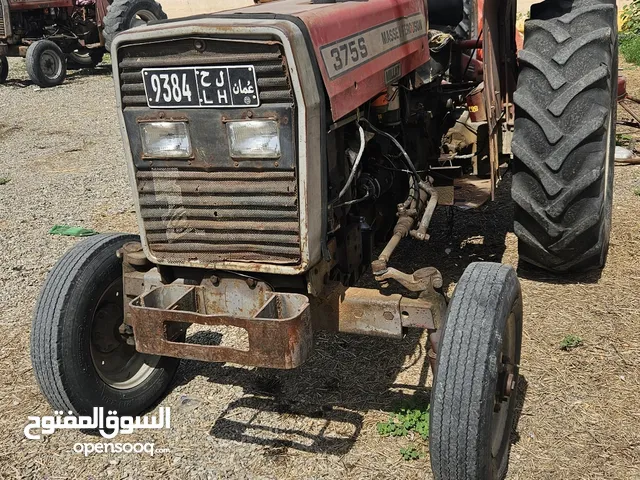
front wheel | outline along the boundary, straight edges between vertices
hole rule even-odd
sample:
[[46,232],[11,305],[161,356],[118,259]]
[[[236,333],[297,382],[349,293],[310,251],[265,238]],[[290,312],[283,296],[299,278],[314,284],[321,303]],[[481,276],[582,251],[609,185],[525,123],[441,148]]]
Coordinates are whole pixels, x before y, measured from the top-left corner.
[[35,84],[41,87],[50,87],[62,84],[66,77],[67,70],[66,57],[58,45],[50,40],[38,40],[30,45],[26,54],[26,66],[28,75]]
[[74,412],[81,415],[90,414],[94,407],[103,407],[107,410],[115,410],[122,415],[136,415],[148,408],[163,394],[170,383],[179,363],[178,359],[138,353],[120,332],[124,317],[122,265],[115,253],[126,243],[140,240],[137,236],[121,234],[97,235],[78,244],[64,255],[49,274],[38,301],[32,325],[31,342],[31,357],[35,375],[41,390],[54,409]]
[[522,333],[522,305],[519,281],[513,268],[505,265],[481,262],[471,264],[465,271],[457,285],[450,303],[437,354],[438,363],[431,396],[430,455],[435,479],[482,480],[502,479],[506,474],[510,443],[510,435],[514,418]]

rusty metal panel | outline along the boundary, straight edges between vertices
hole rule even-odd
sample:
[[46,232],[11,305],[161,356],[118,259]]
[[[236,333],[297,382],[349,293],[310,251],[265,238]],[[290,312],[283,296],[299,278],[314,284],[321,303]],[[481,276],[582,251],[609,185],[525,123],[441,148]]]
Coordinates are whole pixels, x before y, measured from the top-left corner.
[[[254,287],[254,291],[244,292],[240,295],[230,296],[229,292],[238,293],[235,285],[221,293],[210,287],[179,285],[164,285],[136,298],[128,306],[128,318],[133,328],[137,351],[145,353],[212,362],[229,362],[260,367],[290,369],[300,365],[309,357],[313,343],[308,297],[298,294],[285,294],[269,292],[263,288]],[[248,336],[248,349],[244,350],[222,346],[189,344],[178,340],[175,327],[180,327],[183,332],[189,324],[230,326],[245,329]],[[169,332],[175,332],[170,339]],[[220,303],[221,295],[225,300]]]
[[433,300],[424,296],[417,299],[411,299],[398,294],[383,294],[379,290],[351,287],[345,287],[337,282],[332,282],[325,289],[320,297],[312,297],[311,311],[314,328],[321,330],[397,338],[401,338],[404,333],[404,327],[413,327],[433,329],[436,319],[440,317],[439,304],[435,304]]
[[150,251],[159,259],[168,262],[198,261],[204,264],[220,261],[264,261],[274,263],[298,263],[300,259],[300,231],[295,172],[257,172],[238,169],[230,172],[150,171],[139,171],[136,175],[141,214]]

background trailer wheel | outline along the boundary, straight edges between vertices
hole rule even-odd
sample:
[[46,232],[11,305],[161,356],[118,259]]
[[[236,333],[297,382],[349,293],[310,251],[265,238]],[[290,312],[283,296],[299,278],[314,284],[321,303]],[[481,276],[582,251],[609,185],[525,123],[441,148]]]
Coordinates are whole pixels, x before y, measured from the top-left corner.
[[139,240],[138,236],[119,234],[97,235],[80,243],[66,253],[49,274],[38,301],[32,327],[31,340],[31,354],[35,375],[42,392],[54,408],[66,411],[70,410],[82,415],[91,413],[94,406],[117,410],[121,415],[138,414],[153,404],[165,391],[172,379],[179,363],[179,359],[140,354],[120,331],[123,320],[122,263],[115,253],[126,243]]
[[437,368],[431,397],[430,453],[433,472],[436,479],[485,480],[503,478],[506,473],[516,398],[522,331],[522,305],[519,281],[513,268],[495,263],[473,263],[465,271],[456,288],[449,307],[439,346]]
[[67,68],[65,55],[57,44],[49,40],[38,40],[30,45],[26,54],[26,66],[28,74],[32,81],[37,85],[41,87],[50,87],[62,84],[66,76]]
[[514,101],[517,106],[512,150],[515,157],[512,196],[515,203],[514,231],[519,239],[519,254],[523,261],[554,272],[582,271],[600,268],[605,264],[609,243],[613,194],[613,172],[615,140],[618,51],[616,5],[614,0],[578,0],[562,2],[548,0],[532,7],[530,20],[525,23],[525,46],[519,53],[520,72]]

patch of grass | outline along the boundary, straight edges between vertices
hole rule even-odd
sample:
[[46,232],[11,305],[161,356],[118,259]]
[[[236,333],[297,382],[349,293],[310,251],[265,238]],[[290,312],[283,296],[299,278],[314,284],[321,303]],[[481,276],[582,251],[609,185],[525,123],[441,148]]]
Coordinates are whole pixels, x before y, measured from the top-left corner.
[[396,437],[401,436],[405,436],[410,432],[416,432],[424,439],[428,438],[429,434],[429,425],[430,413],[428,406],[422,409],[418,408],[402,408],[398,411],[392,414],[386,422],[379,422],[377,425],[377,430],[380,435]]
[[583,340],[580,336],[569,334],[564,337],[560,344],[560,348],[565,351],[576,348],[583,345]]
[[401,448],[400,450],[403,460],[407,461],[418,460],[424,456],[424,452],[420,451],[415,445],[411,445],[405,448]]
[[627,62],[631,63],[635,65],[640,65],[640,35],[634,34],[626,34],[624,35],[620,35],[620,44],[619,48],[621,53]]
[[625,147],[625,146],[629,145],[629,142],[634,138],[629,135],[620,133],[616,133],[616,145]]
[[0,185],[4,185],[9,183],[11,180],[10,178],[4,177],[0,177]]

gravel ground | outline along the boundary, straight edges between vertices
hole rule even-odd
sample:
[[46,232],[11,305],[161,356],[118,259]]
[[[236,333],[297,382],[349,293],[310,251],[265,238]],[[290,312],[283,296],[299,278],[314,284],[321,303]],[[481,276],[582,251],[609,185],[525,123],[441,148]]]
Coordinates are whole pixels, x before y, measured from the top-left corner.
[[[0,279],[0,329],[0,478],[76,479],[87,478],[420,478],[429,477],[428,455],[414,462],[403,462],[398,449],[413,444],[426,453],[427,444],[418,438],[380,438],[375,426],[403,401],[428,399],[429,391],[423,386],[424,338],[414,332],[401,341],[339,335],[317,334],[314,357],[298,370],[285,372],[183,361],[173,386],[159,405],[172,407],[172,430],[122,437],[118,441],[155,442],[156,447],[170,450],[156,456],[116,454],[84,456],[72,452],[74,444],[102,441],[96,437],[78,432],[60,432],[41,441],[25,440],[23,431],[28,415],[51,414],[33,379],[28,348],[30,321],[39,288],[52,265],[76,239],[47,235],[53,224],[71,224],[103,231],[136,231],[116,117],[112,81],[107,66],[89,75],[74,71],[63,86],[40,91],[29,83],[20,60],[11,60],[10,82],[0,88],[0,176],[10,181],[0,187]],[[609,264],[601,275],[564,280],[521,273],[524,296],[525,323],[519,420],[514,430],[510,477],[516,479],[559,478],[640,478],[640,382],[639,367],[640,275],[638,271],[638,224],[640,168],[617,167],[613,236]],[[443,271],[450,291],[466,265],[474,260],[493,260],[518,265],[506,178],[497,202],[479,210],[457,213],[450,234],[444,212],[435,215],[430,245],[405,244],[394,263],[405,271],[432,264]],[[559,343],[567,333],[581,335],[585,345],[569,352],[560,351]],[[634,69],[627,72],[632,84],[640,86],[640,74]]]

